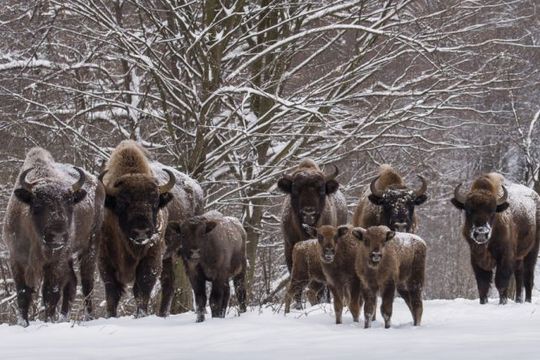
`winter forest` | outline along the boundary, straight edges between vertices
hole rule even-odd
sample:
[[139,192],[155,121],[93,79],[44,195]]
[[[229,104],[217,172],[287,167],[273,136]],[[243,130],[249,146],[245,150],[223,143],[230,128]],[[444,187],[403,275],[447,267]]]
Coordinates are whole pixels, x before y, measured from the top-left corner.
[[[147,149],[150,157],[193,177],[203,187],[205,210],[216,210],[239,219],[246,233],[248,308],[281,312],[289,278],[280,227],[281,205],[286,195],[276,186],[280,177],[291,172],[303,158],[311,158],[326,172],[339,168],[338,180],[351,218],[359,199],[383,164],[391,164],[414,190],[420,187],[419,174],[426,179],[428,200],[416,209],[419,236],[427,242],[426,278],[423,299],[478,299],[467,243],[461,236],[462,213],[449,203],[459,182],[468,187],[475,177],[496,170],[507,179],[540,191],[540,4],[534,0],[441,1],[437,0],[303,0],[217,0],[195,1],[171,0],[3,0],[0,12],[0,211],[1,220],[28,149],[38,145],[48,150],[57,161],[76,165],[96,175],[103,171],[111,152],[122,140],[133,139]],[[9,252],[3,240],[0,244],[0,323],[16,324],[17,309],[16,291],[9,264]],[[191,288],[180,259],[175,268],[176,278],[171,314],[190,312],[194,306]],[[97,317],[105,316],[104,286],[96,271],[94,310]],[[119,306],[119,315],[132,315],[135,303],[129,290]],[[77,322],[83,319],[82,296],[76,296],[70,319]],[[30,312],[36,318],[40,318],[40,302],[35,300]],[[158,308],[159,289],[154,289],[151,306]],[[237,304],[231,296],[231,309]]]

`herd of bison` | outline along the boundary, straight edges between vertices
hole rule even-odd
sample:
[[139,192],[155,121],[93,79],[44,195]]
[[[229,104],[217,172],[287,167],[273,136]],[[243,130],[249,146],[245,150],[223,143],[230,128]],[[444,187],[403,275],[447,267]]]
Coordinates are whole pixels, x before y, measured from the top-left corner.
[[[137,306],[135,317],[147,314],[151,292],[159,276],[162,292],[158,316],[168,316],[174,292],[174,267],[180,256],[194,292],[197,323],[204,321],[207,301],[206,283],[211,281],[210,304],[212,317],[224,317],[230,297],[229,280],[233,280],[240,312],[246,312],[246,234],[239,220],[214,211],[204,212],[204,196],[200,185],[187,175],[150,159],[146,150],[133,141],[123,141],[113,151],[103,172],[97,177],[80,168],[56,162],[46,150],[35,147],[28,152],[8,204],[3,225],[4,240],[9,249],[11,269],[16,286],[19,324],[28,327],[28,314],[34,292],[41,285],[46,321],[66,319],[76,293],[77,281],[73,262],[78,261],[86,318],[91,319],[93,310],[92,296],[96,263],[105,288],[107,316],[116,316],[119,300],[130,283]],[[346,201],[337,181],[338,168],[327,174],[313,161],[305,158],[292,172],[280,178],[276,186],[287,195],[283,203],[281,222],[286,263],[291,276],[285,299],[285,313],[292,307],[301,308],[304,289],[311,304],[327,300],[329,290],[333,299],[336,323],[341,323],[344,304],[348,306],[354,321],[358,322],[362,305],[367,328],[376,317],[377,294],[382,298],[381,312],[386,328],[390,327],[393,302],[396,291],[405,301],[412,314],[414,325],[420,325],[422,314],[422,293],[425,275],[426,243],[415,233],[419,225],[414,210],[427,200],[427,181],[420,175],[421,185],[418,189],[409,188],[398,173],[388,165],[382,165],[377,176],[361,196],[350,225],[348,221]],[[496,172],[476,177],[467,193],[457,185],[451,203],[466,214],[462,233],[470,247],[471,263],[476,278],[481,305],[486,302],[494,271],[500,304],[505,304],[509,295],[509,284],[513,274],[516,282],[515,302],[523,302],[522,290],[525,286],[525,300],[530,302],[540,238],[540,198],[534,191],[522,185],[510,183]],[[60,315],[56,313],[61,298]]]

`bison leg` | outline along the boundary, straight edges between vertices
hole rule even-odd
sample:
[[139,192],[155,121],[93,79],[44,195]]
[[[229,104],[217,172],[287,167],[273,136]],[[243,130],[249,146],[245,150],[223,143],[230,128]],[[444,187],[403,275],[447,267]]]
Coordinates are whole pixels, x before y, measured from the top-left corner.
[[162,265],[162,271],[160,280],[162,291],[161,302],[159,311],[158,316],[165,317],[169,315],[171,305],[174,293],[174,283],[175,279],[174,268],[174,259],[171,257],[163,260]]
[[414,287],[410,289],[411,307],[411,311],[413,318],[414,326],[420,326],[423,312],[422,291],[421,287]]
[[365,328],[369,328],[371,327],[371,323],[373,319],[376,307],[376,292],[371,289],[370,289],[365,292],[364,314],[365,320],[364,326]]
[[523,301],[522,295],[523,281],[523,273],[524,267],[523,260],[516,260],[515,265],[514,273],[515,279],[515,302],[518,303],[522,303]]
[[116,270],[110,263],[108,259],[104,259],[100,258],[99,266],[100,274],[105,286],[106,299],[107,307],[107,317],[117,317],[117,309],[119,301],[124,291],[124,285],[117,280],[115,274]]
[[392,282],[390,282],[384,286],[381,296],[382,298],[381,313],[385,322],[385,328],[390,328],[391,322],[391,318],[393,310],[393,302],[395,294],[396,288],[395,284]]
[[216,280],[212,282],[212,287],[210,297],[210,305],[212,317],[224,317],[224,314],[222,314],[223,298],[227,291],[228,284],[226,281],[219,279],[221,280]]
[[354,322],[359,322],[360,309],[361,309],[363,302],[363,297],[361,291],[360,284],[359,286],[358,281],[353,281],[353,283],[351,287],[351,297],[349,303],[349,309],[351,312],[353,319]]
[[524,259],[524,275],[525,297],[525,302],[531,302],[532,295],[532,291],[534,284],[534,272],[538,255],[539,247],[539,243],[537,242],[533,249],[530,251]]
[[495,277],[495,284],[499,293],[499,304],[503,305],[507,303],[508,293],[508,289],[510,281],[513,271],[512,265],[508,264],[508,262],[501,262],[497,267]]
[[476,280],[479,294],[480,304],[486,304],[488,301],[488,294],[492,279],[493,275],[493,272],[482,269],[473,263],[472,265]]
[[85,315],[85,320],[90,320],[93,318],[92,314],[93,312],[92,295],[94,287],[94,276],[96,265],[96,253],[95,246],[92,245],[90,248],[80,254],[78,260],[79,260],[82,291],[84,297]]
[[[307,296],[309,301],[312,306],[324,302],[330,297],[326,295],[327,288],[325,284],[317,281],[310,281],[308,285],[308,292]],[[301,291],[297,300],[301,302]]]
[[205,310],[207,301],[206,288],[206,282],[205,277],[201,274],[195,274],[190,276],[190,280],[191,284],[195,297],[196,307],[196,311],[197,317],[196,322],[203,322],[205,319]]
[[32,294],[33,290],[27,285],[25,281],[24,270],[23,266],[22,266],[17,263],[12,263],[11,266],[15,283],[17,294],[17,302],[19,314],[18,324],[25,327],[29,325],[29,321],[28,316],[29,307],[32,301]]
[[222,295],[221,308],[219,317],[223,318],[225,317],[230,298],[230,285],[228,280],[226,280],[224,286],[224,290]]
[[151,292],[156,282],[159,273],[161,269],[161,261],[152,256],[147,256],[140,261],[136,269],[135,282],[134,281],[133,292],[137,306],[136,317],[138,318],[146,316],[148,312],[148,305],[150,298]]
[[234,283],[236,297],[239,304],[239,313],[243,313],[247,311],[246,298],[245,276],[245,272],[241,272],[241,273],[234,277],[233,280],[233,285]]
[[56,313],[56,308],[60,299],[60,286],[61,288],[60,276],[65,276],[64,271],[66,270],[59,268],[58,264],[46,264],[43,269],[44,278],[42,288],[42,293],[43,303],[45,310],[45,321],[54,321]]
[[68,274],[65,275],[69,278],[63,288],[63,291],[61,313],[63,320],[68,320],[68,318],[71,302],[74,300],[75,296],[77,283],[77,279],[73,267],[73,262],[71,259],[68,264]]
[[329,286],[331,292],[334,299],[334,304],[335,318],[336,324],[340,324],[342,323],[343,301],[343,293],[333,286]]

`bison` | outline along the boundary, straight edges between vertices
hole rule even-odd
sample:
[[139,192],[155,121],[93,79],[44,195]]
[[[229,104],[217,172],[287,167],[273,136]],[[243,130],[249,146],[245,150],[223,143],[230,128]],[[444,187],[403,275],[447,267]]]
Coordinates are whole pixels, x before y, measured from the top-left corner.
[[225,216],[216,211],[211,211],[199,216],[195,216],[181,223],[177,222],[170,222],[167,231],[167,241],[173,249],[178,249],[183,261],[195,295],[197,322],[202,322],[205,318],[205,309],[207,300],[206,287],[207,280],[212,283],[210,298],[210,304],[212,317],[225,317],[230,295],[229,279],[233,279],[236,295],[241,313],[246,311],[246,294],[245,277],[247,265],[245,249],[247,235],[239,220],[233,217]]
[[525,301],[530,302],[534,283],[534,271],[539,248],[540,237],[539,218],[540,197],[536,192],[522,185],[506,182],[502,175],[495,173],[489,173],[479,177],[473,181],[469,192],[464,195],[461,191],[461,183],[456,187],[451,202],[457,208],[464,211],[465,219],[462,229],[462,235],[470,246],[471,262],[477,284],[481,304],[487,303],[489,290],[495,268],[495,284],[499,294],[499,304],[507,304],[509,282],[513,273],[515,277],[516,287],[515,302],[522,302],[522,289],[525,285]]
[[289,195],[283,202],[282,207],[281,227],[284,239],[285,253],[287,268],[291,273],[292,265],[292,250],[296,243],[310,238],[303,225],[312,226],[330,225],[337,226],[347,223],[347,209],[345,197],[339,189],[339,184],[335,179],[339,172],[336,166],[334,173],[325,175],[314,161],[310,159],[304,159],[291,175],[284,175],[278,182],[279,189]]
[[393,303],[396,290],[405,301],[412,314],[415,326],[420,325],[423,310],[422,299],[422,293],[425,275],[426,245],[422,239],[414,234],[396,233],[385,226],[374,226],[366,229],[359,227],[353,228],[352,233],[362,245],[358,248],[356,260],[356,272],[361,282],[364,299],[365,328],[369,328],[374,317],[376,304],[376,297],[379,292],[382,298],[381,313],[385,322],[385,328],[390,328]]
[[427,200],[426,189],[427,191],[427,182],[422,176],[418,175],[422,183],[421,187],[417,190],[412,190],[407,187],[399,174],[390,166],[385,164],[380,167],[379,174],[371,183],[369,188],[360,199],[353,217],[353,225],[359,227],[365,227],[384,225],[395,231],[414,233],[416,231],[417,221],[414,211],[416,206],[420,205]]
[[19,325],[28,326],[28,310],[32,300],[32,294],[42,280],[42,294],[45,311],[45,320],[55,320],[57,305],[62,295],[61,316],[67,318],[76,290],[77,280],[73,267],[73,257],[78,259],[85,305],[86,317],[90,319],[92,312],[91,294],[94,284],[95,258],[97,238],[103,217],[104,190],[95,177],[80,168],[56,162],[48,151],[37,147],[28,152],[6,210],[3,232],[5,242],[10,250],[10,264],[16,286],[19,315]]
[[118,303],[127,284],[133,283],[133,292],[137,306],[136,317],[144,316],[147,312],[150,294],[160,273],[162,277],[162,297],[159,315],[167,316],[173,294],[174,268],[174,256],[163,256],[166,250],[164,237],[169,217],[177,219],[188,218],[203,211],[203,195],[199,184],[186,175],[159,163],[150,161],[145,150],[134,141],[122,141],[112,153],[104,171],[100,176],[106,190],[105,213],[102,231],[102,240],[99,250],[99,265],[100,273],[105,285],[108,316],[116,316]]

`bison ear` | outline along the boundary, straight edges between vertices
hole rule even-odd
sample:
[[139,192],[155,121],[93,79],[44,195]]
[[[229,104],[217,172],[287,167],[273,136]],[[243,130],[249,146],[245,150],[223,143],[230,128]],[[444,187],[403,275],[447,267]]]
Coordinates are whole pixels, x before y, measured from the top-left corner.
[[386,239],[385,241],[387,242],[393,239],[394,239],[395,235],[395,232],[393,231],[388,231],[386,235]]
[[213,230],[217,225],[217,222],[212,220],[206,222],[205,233],[207,234]]
[[496,212],[502,212],[506,210],[509,206],[509,203],[508,202],[504,202],[503,204],[497,206],[496,208]]
[[382,199],[382,197],[377,196],[373,194],[369,194],[368,197],[369,201],[374,204],[379,206],[383,204]]
[[415,204],[416,205],[420,205],[424,203],[428,198],[427,195],[423,194],[421,195],[416,197],[414,202]]
[[464,204],[459,201],[455,198],[453,198],[450,200],[453,205],[458,209],[460,210],[464,210]]
[[21,188],[14,190],[14,193],[18,200],[29,205],[31,205],[34,197],[32,193],[32,192],[22,188]]
[[343,226],[339,226],[337,230],[338,237],[342,237],[348,233],[349,229],[350,228],[346,225],[341,225]]
[[87,193],[84,189],[81,189],[74,192],[73,197],[74,204],[76,204],[80,202],[86,197]]
[[291,176],[287,175],[285,175],[278,181],[277,185],[280,190],[286,193],[291,193],[292,189],[292,184],[293,182]]
[[336,180],[332,179],[326,182],[326,194],[330,194],[334,193],[338,190],[339,186],[339,184]]
[[159,197],[159,208],[163,208],[173,199],[173,195],[169,192],[165,192],[167,193],[160,194]]
[[302,224],[302,226],[305,232],[312,238],[316,238],[318,237],[317,230],[315,227],[305,224]]
[[180,233],[181,224],[180,223],[175,221],[171,221],[170,223],[169,221],[167,228],[167,232]]
[[366,230],[360,227],[357,227],[352,229],[352,234],[356,239],[360,241],[364,241],[364,234]]
[[111,210],[114,210],[116,206],[116,198],[107,194],[105,198],[105,208],[107,208]]

